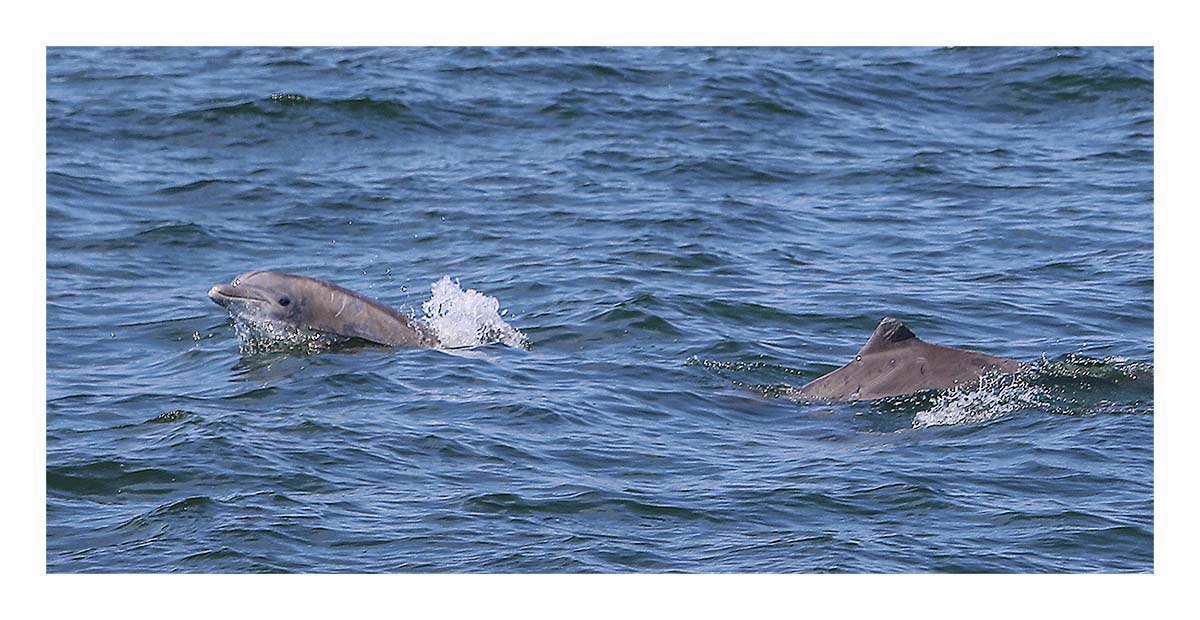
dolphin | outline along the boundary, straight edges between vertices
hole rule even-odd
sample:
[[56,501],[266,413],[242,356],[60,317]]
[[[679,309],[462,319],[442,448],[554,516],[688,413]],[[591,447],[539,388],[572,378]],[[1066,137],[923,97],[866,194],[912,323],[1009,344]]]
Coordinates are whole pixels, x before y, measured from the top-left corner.
[[930,390],[942,390],[973,383],[982,375],[995,373],[1011,374],[1020,371],[1024,364],[1015,360],[992,356],[972,351],[931,344],[922,341],[900,321],[892,317],[885,317],[852,362],[805,385],[798,390],[800,396],[816,399],[848,401],[869,400]]
[[227,309],[232,318],[339,339],[357,338],[385,346],[437,348],[441,344],[432,329],[381,303],[344,288],[324,281],[297,275],[267,271],[252,271],[236,276],[229,285],[219,284],[209,290],[208,295],[211,300]]

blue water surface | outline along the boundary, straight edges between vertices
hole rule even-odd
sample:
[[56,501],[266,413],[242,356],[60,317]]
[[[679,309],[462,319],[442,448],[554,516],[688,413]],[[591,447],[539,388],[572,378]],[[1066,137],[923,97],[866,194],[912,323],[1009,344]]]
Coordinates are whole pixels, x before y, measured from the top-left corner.
[[[47,51],[47,298],[46,561],[49,572],[1144,572],[1153,571],[1153,51],[1148,48],[1025,49],[681,48],[564,49],[52,48]],[[208,288],[260,267],[327,279],[418,316],[442,276],[499,300],[505,320],[528,337],[529,348],[488,345],[460,353],[356,347],[323,352],[247,350]],[[1035,369],[1014,383],[873,402],[800,402],[791,390],[849,361],[884,315],[899,317],[924,340],[1020,359]]]

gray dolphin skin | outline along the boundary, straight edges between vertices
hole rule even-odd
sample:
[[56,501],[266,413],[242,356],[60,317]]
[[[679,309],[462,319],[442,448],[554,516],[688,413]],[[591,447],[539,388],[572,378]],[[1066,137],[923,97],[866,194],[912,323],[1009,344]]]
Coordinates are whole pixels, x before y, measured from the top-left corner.
[[266,271],[251,271],[238,276],[228,285],[219,284],[211,288],[208,295],[211,300],[229,310],[231,316],[257,322],[317,332],[343,338],[357,338],[382,345],[396,347],[437,347],[440,343],[432,330],[412,320],[405,315],[381,303],[331,283],[298,275]]
[[1017,373],[1023,365],[1015,360],[991,356],[976,352],[926,343],[918,338],[901,321],[887,316],[880,323],[865,345],[851,362],[799,388],[799,395],[810,398],[842,401],[869,400],[930,390],[942,390],[973,383],[986,373]]

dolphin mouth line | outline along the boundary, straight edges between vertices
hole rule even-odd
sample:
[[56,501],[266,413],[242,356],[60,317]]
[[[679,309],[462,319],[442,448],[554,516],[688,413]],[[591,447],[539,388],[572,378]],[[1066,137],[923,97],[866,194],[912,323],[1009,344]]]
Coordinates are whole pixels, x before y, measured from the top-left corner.
[[230,291],[231,287],[224,285],[218,285],[211,288],[209,292],[209,297],[215,301],[219,299],[223,301],[237,300],[256,301],[270,301],[265,297],[258,297],[234,293]]
[[224,293],[218,291],[214,294],[229,299],[239,299],[250,300],[263,301],[263,299],[255,297],[237,295],[233,295]]

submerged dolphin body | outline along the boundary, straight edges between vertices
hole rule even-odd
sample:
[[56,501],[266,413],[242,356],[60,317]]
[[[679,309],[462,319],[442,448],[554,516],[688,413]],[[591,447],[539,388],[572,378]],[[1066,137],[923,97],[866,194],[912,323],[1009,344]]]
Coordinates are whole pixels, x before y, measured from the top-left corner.
[[868,400],[913,393],[927,390],[944,389],[971,384],[980,377],[992,373],[1016,373],[1023,365],[1015,360],[991,356],[976,352],[926,343],[895,318],[887,317],[882,320],[866,344],[851,362],[801,387],[798,392],[800,396],[828,400]]
[[401,347],[439,347],[438,338],[432,330],[384,304],[328,282],[291,274],[263,271],[251,271],[238,276],[229,285],[215,285],[207,294],[214,302],[226,308],[235,319],[243,319],[251,323],[307,332],[344,339],[357,338],[386,346]]

